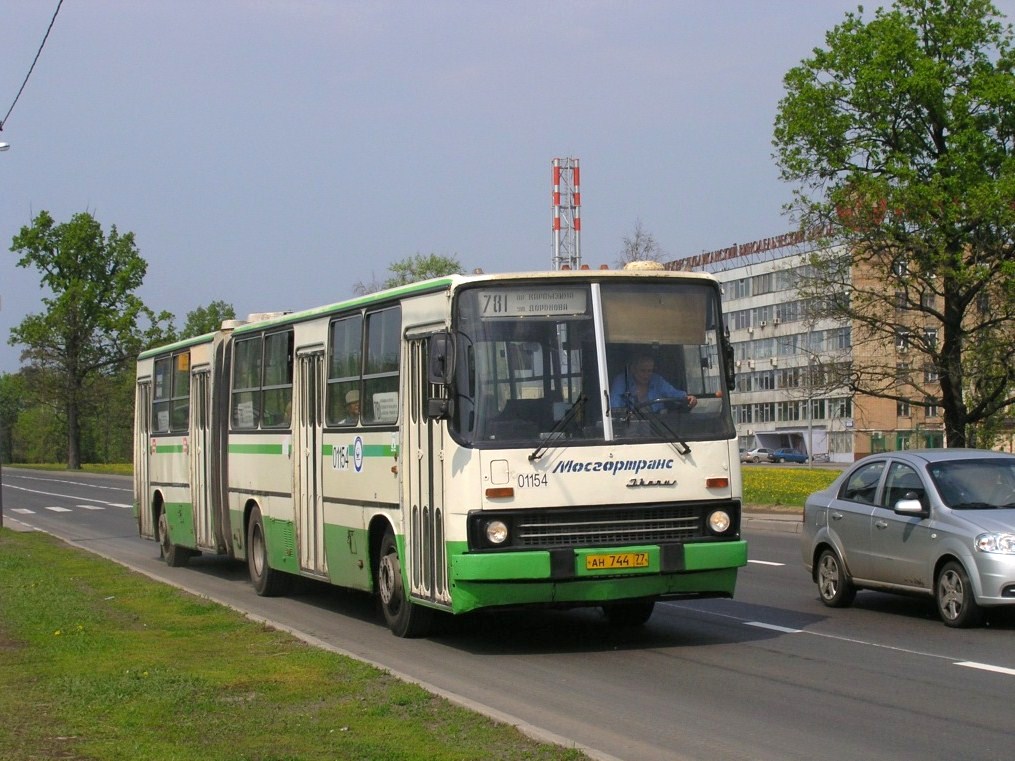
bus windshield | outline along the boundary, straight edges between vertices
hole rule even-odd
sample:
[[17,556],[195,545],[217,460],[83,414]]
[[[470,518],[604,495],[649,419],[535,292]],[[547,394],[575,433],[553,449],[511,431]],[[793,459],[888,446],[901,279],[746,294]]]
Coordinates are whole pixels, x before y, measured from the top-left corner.
[[718,295],[714,284],[656,279],[555,285],[549,282],[486,284],[460,291],[455,312],[456,354],[451,431],[459,441],[479,448],[535,446],[550,439],[576,445],[628,440],[695,441],[729,439],[735,435],[724,382]]

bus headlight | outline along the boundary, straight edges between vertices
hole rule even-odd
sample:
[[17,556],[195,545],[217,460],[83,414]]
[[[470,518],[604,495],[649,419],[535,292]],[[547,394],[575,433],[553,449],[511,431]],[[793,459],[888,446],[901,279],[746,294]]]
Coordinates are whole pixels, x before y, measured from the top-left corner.
[[717,510],[708,515],[708,525],[711,531],[717,534],[725,533],[731,525],[731,517],[725,510]]
[[486,523],[485,530],[486,538],[489,543],[493,545],[501,545],[508,539],[508,526],[504,521],[498,520],[492,520]]

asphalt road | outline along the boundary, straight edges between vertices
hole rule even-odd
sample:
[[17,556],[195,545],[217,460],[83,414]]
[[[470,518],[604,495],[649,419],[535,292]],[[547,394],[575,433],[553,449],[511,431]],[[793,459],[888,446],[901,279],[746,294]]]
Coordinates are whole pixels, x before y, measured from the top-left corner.
[[752,562],[742,571],[735,599],[661,604],[646,627],[625,633],[609,629],[593,611],[534,611],[471,616],[451,621],[444,632],[427,640],[402,640],[389,634],[369,597],[306,582],[289,598],[259,598],[254,594],[242,565],[217,558],[196,558],[186,568],[170,569],[159,560],[157,545],[139,539],[130,507],[131,485],[127,478],[3,469],[4,527],[43,530],[156,578],[216,600],[298,634],[309,641],[360,658],[539,737],[582,747],[595,759],[669,759],[1010,759],[1015,679],[1015,615],[994,615],[985,629],[951,630],[936,619],[931,602],[862,591],[850,609],[832,610],[823,607],[800,563],[795,522],[753,515],[745,524]]

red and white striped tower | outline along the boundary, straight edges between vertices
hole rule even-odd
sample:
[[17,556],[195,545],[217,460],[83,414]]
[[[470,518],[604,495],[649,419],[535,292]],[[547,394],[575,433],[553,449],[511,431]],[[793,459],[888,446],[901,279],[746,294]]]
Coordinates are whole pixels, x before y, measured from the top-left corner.
[[553,243],[553,269],[579,269],[581,264],[580,241],[581,222],[580,217],[580,181],[579,158],[557,158],[552,161],[552,221]]

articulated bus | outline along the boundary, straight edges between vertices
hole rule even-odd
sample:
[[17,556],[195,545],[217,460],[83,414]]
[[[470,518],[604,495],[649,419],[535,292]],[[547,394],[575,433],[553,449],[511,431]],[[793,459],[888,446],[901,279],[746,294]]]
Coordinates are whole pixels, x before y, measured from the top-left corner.
[[[642,625],[660,599],[731,597],[748,552],[740,534],[742,481],[728,391],[733,387],[732,350],[724,330],[718,282],[709,274],[635,270],[574,271],[442,277],[302,312],[254,314],[245,321],[226,321],[218,331],[141,353],[136,369],[135,507],[141,536],[158,541],[166,563],[177,567],[198,553],[216,553],[244,561],[257,594],[280,595],[299,575],[377,595],[388,627],[398,636],[426,636],[438,614],[524,606],[599,607],[612,625]],[[667,394],[640,400],[616,394],[637,358],[650,357]]]

